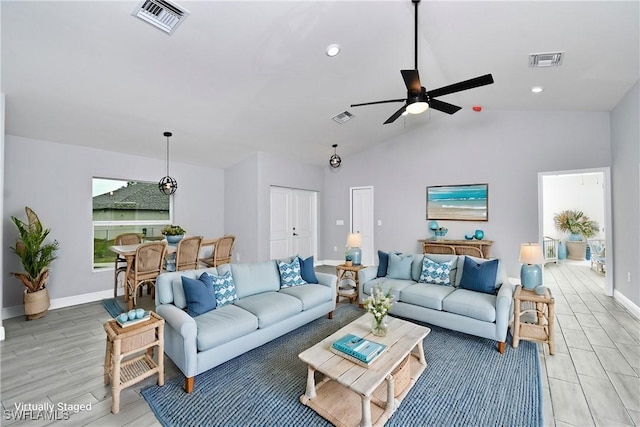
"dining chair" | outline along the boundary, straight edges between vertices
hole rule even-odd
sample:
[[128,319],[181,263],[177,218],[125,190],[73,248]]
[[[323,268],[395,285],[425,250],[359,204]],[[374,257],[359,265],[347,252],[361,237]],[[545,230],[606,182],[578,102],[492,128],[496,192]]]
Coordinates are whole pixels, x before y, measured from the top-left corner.
[[227,263],[231,263],[232,259],[232,255],[233,247],[235,240],[235,235],[225,235],[217,240],[215,244],[211,258],[202,258],[198,261],[210,267],[216,267],[223,264]]
[[146,284],[150,287],[152,298],[155,298],[155,283],[158,276],[162,271],[163,264],[167,248],[167,241],[151,241],[153,242],[143,243],[137,248],[134,263],[127,278],[127,284],[129,295],[128,305],[130,310],[135,307],[139,289]]
[[[117,292],[119,283],[118,276],[126,273],[126,267],[127,265],[126,260],[122,255],[117,254],[115,259],[114,278],[114,298],[118,297],[117,296]],[[125,233],[116,236],[114,240],[114,246],[127,245],[140,244],[142,240],[140,235],[135,233]],[[126,280],[126,277],[121,281],[123,288]]]
[[455,254],[456,252],[454,247],[449,245],[432,244],[427,242],[422,242],[423,250],[424,255],[428,253],[431,254]]
[[196,269],[198,265],[198,258],[202,241],[202,236],[184,237],[177,245],[176,253],[175,266],[176,271]]
[[454,247],[456,256],[457,255],[466,255],[473,256],[479,258],[484,258],[484,256],[482,252],[479,248],[472,246],[457,246],[455,247]]

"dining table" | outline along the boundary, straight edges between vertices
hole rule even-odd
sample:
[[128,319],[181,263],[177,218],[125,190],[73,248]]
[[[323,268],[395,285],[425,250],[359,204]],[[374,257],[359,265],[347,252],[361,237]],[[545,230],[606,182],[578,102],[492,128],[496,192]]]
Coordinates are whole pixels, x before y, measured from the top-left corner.
[[[140,244],[118,245],[109,246],[109,250],[125,258],[126,262],[125,279],[125,293],[124,295],[125,301],[128,301],[129,295],[128,286],[126,286],[126,279],[129,275],[130,271],[135,259],[137,248],[144,243],[138,243]],[[212,238],[207,238],[202,240],[201,247],[208,246],[214,246],[218,239]],[[177,250],[177,244],[168,244],[167,246],[166,255],[174,254]]]

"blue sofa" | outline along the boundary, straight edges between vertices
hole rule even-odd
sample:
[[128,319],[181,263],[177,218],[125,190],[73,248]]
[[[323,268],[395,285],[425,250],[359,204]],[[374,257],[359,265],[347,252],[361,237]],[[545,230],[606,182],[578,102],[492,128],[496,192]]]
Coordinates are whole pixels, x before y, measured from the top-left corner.
[[[158,277],[156,285],[156,312],[165,319],[164,346],[165,352],[186,377],[185,389],[189,394],[193,389],[195,376],[243,353],[266,343],[305,324],[326,314],[331,318],[336,304],[336,275],[316,273],[318,283],[281,288],[280,277],[277,261],[273,260],[259,263],[243,264],[226,264],[213,268],[163,273]],[[187,303],[182,283],[182,276],[197,280],[204,271],[220,277],[231,271],[238,299],[234,302],[193,317],[186,312]]]
[[[389,313],[405,318],[413,319],[430,324],[498,341],[498,352],[504,353],[508,327],[512,312],[514,285],[508,281],[504,268],[499,260],[495,280],[496,293],[487,293],[474,290],[463,289],[461,285],[466,255],[412,254],[410,269],[403,278],[397,278],[398,273],[388,274],[385,268],[379,269],[379,266],[371,266],[359,271],[359,303],[363,304],[365,299],[372,294],[376,287],[380,287],[384,292],[391,291],[394,303]],[[449,280],[450,286],[428,283],[418,283],[422,272],[424,256],[437,263],[450,262]],[[490,260],[472,257],[468,257],[478,265]]]

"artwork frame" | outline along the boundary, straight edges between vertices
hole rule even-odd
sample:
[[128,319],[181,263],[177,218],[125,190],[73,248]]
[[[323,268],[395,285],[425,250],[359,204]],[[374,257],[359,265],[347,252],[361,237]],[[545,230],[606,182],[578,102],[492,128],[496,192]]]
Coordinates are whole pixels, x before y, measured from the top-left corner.
[[489,216],[488,203],[489,198],[488,183],[482,183],[480,184],[446,185],[434,186],[428,186],[426,189],[426,220],[432,220],[476,221],[488,221]]

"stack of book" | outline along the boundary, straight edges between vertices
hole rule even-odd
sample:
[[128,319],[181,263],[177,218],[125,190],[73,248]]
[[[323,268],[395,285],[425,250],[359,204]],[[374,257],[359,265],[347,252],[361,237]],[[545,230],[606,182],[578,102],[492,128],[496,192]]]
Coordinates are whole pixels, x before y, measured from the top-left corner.
[[386,350],[387,346],[382,344],[367,340],[352,334],[348,334],[333,343],[331,347],[331,351],[355,363],[365,367],[369,366]]

